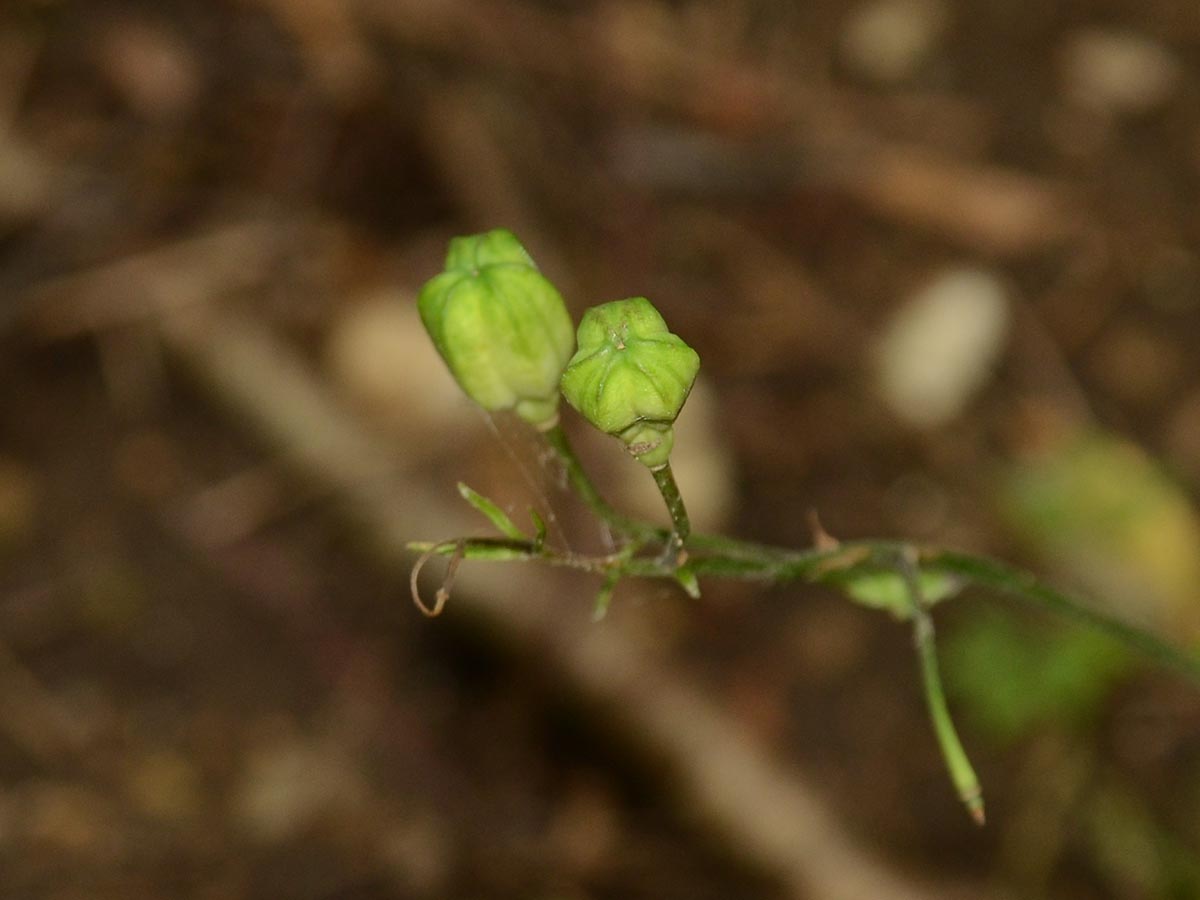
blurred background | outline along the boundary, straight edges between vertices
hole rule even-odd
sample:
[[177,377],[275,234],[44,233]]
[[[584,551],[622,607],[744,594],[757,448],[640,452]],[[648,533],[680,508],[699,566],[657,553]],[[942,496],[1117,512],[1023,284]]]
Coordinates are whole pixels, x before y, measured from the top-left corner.
[[[409,542],[488,530],[457,498],[459,479],[492,497],[524,525],[530,504],[554,517],[554,539],[580,549],[603,544],[533,437],[505,418],[485,419],[460,396],[421,332],[413,301],[454,235],[503,225],[519,235],[578,315],[593,303],[644,293],[702,356],[702,379],[682,417],[674,465],[697,527],[800,548],[811,543],[810,508],[836,537],[898,536],[999,556],[1031,568],[1182,645],[1200,640],[1200,7],[1193,1],[781,0],[158,0],[15,0],[0,13],[0,896],[16,898],[885,898],[924,897],[1188,898],[1200,896],[1200,691],[1091,634],[974,594],[938,609],[939,644],[951,701],[986,789],[989,825],[972,828],[944,774],[922,703],[908,629],[818,588],[706,583],[700,602],[662,585],[622,584],[605,623],[589,624],[594,582],[526,566],[464,565],[445,616],[426,621],[408,601]],[[662,519],[652,482],[618,447],[566,420],[602,489],[623,509]]]

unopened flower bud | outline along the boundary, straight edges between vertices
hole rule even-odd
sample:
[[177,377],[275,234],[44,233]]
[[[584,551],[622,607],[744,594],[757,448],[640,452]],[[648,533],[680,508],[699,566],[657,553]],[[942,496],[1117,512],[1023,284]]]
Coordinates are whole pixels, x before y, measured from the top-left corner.
[[557,423],[558,382],[574,346],[571,320],[560,293],[540,272],[516,237],[506,230],[501,229],[451,240],[443,272],[424,284],[418,299],[420,317],[444,361],[464,392],[487,411],[514,409],[518,415],[544,430]]
[[578,330],[578,348],[562,377],[561,388],[569,403],[599,429],[623,440],[629,452],[653,470],[666,464],[674,441],[672,426],[691,389],[699,367],[699,355],[680,338],[669,331],[663,318],[648,300],[640,297],[603,304],[586,311]]

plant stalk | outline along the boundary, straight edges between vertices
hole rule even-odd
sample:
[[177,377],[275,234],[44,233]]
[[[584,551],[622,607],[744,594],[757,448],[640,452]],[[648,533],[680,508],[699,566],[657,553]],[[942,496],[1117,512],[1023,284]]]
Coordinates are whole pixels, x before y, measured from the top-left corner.
[[906,586],[911,606],[915,644],[918,655],[926,704],[945,764],[960,799],[976,824],[982,826],[986,820],[981,785],[958,735],[946,701],[937,658],[934,625],[926,607],[919,580],[915,550],[908,548],[899,554],[898,567]]
[[659,536],[659,531],[652,526],[625,516],[614,509],[603,497],[595,487],[574,450],[561,424],[556,424],[542,434],[563,465],[572,488],[595,514],[614,531],[628,537],[643,540],[650,540]]
[[653,471],[654,479],[665,502],[672,521],[672,531],[668,540],[668,549],[673,551],[677,559],[683,550],[684,544],[690,534],[690,522],[684,502],[668,462]]

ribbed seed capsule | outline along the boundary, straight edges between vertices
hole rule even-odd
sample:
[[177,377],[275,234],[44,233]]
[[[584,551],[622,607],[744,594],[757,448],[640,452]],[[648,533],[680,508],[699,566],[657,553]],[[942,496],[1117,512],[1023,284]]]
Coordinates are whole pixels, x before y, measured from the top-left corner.
[[560,293],[540,272],[522,245],[510,231],[499,229],[450,241],[444,272],[424,284],[417,301],[421,318],[434,343],[461,388],[479,405],[490,411],[514,408],[518,415],[544,430],[557,423],[558,383],[574,345],[573,326]]
[[586,312],[578,330],[578,348],[562,376],[561,389],[568,402],[597,428],[622,440],[630,453],[653,470],[667,463],[673,443],[673,424],[690,391],[699,368],[699,355],[679,337],[671,333],[661,315],[647,299],[639,297],[599,305]]

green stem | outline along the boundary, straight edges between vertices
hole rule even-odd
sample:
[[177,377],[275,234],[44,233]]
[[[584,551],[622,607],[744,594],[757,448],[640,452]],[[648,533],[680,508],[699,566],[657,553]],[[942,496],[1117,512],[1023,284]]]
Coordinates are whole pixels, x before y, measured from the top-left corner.
[[927,706],[946,766],[959,797],[976,823],[982,825],[985,821],[984,803],[979,781],[962,745],[950,715],[943,691],[937,659],[932,621],[926,612],[915,619],[914,629]]
[[1200,682],[1200,656],[1177,649],[1148,632],[1126,624],[1115,618],[1096,611],[1089,605],[1041,581],[1031,574],[993,559],[950,551],[930,551],[922,556],[922,566],[927,569],[940,571],[960,576],[977,585],[1007,594],[1025,603],[1100,630],[1159,664],[1173,669],[1194,681]]
[[[802,582],[835,582],[848,573],[865,569],[895,569],[896,556],[912,546],[895,540],[862,540],[845,542],[832,550],[791,550],[695,533],[688,538],[689,568],[699,577],[724,577],[773,583]],[[1200,685],[1200,656],[1171,645],[1152,634],[1095,611],[1087,602],[1051,587],[1029,573],[989,558],[925,547],[917,553],[920,570],[955,575],[967,583],[1006,594],[1026,604],[1103,631],[1157,663],[1176,671]],[[600,573],[609,572],[614,564],[611,558],[554,554],[550,548],[512,540],[472,539],[465,544],[465,559],[534,560]],[[612,528],[636,539],[667,541],[667,530],[628,519],[612,511],[593,489],[591,494],[612,516],[601,516]],[[665,561],[635,557],[619,565],[623,577],[674,578],[675,567]],[[446,542],[438,552],[448,556],[453,552],[455,542]],[[429,550],[432,544],[414,544],[412,549]],[[565,462],[574,458],[567,445]]]
[[[1196,683],[1200,683],[1200,655],[1179,649],[1151,633],[1129,625],[1112,616],[1097,611],[1092,604],[1057,589],[1028,572],[987,557],[927,547],[918,551],[920,569],[956,576],[973,585],[1009,596],[1025,604],[1102,631],[1158,664],[1176,671]],[[719,548],[709,555],[706,535],[692,535],[689,545],[693,553],[690,564],[697,575],[760,580],[781,583],[799,580],[821,582],[859,566],[895,568],[890,562],[910,545],[895,540],[861,540],[842,543],[837,549],[797,551],[737,542],[736,553],[725,553]]]
[[668,544],[678,555],[690,533],[690,522],[683,499],[673,475],[669,462],[653,470],[654,479],[667,506],[673,526]]
[[[572,488],[594,513],[615,532],[640,541],[668,541],[668,530],[625,516],[614,509],[595,488],[560,423],[543,434],[563,465]],[[714,535],[692,535],[690,539],[692,549],[701,549],[735,560],[743,560],[761,568],[764,564],[797,556],[796,552]]]
[[907,588],[912,612],[915,644],[918,653],[926,703],[943,758],[958,795],[976,824],[984,825],[985,815],[981,786],[958,735],[948,708],[942,684],[937,656],[933,621],[926,608],[919,581],[914,551],[900,553],[899,567]]
[[629,537],[642,540],[650,540],[659,537],[660,532],[652,526],[625,516],[615,510],[602,496],[591,481],[560,423],[544,432],[545,438],[564,466],[571,486],[592,511],[607,525],[615,531]]

